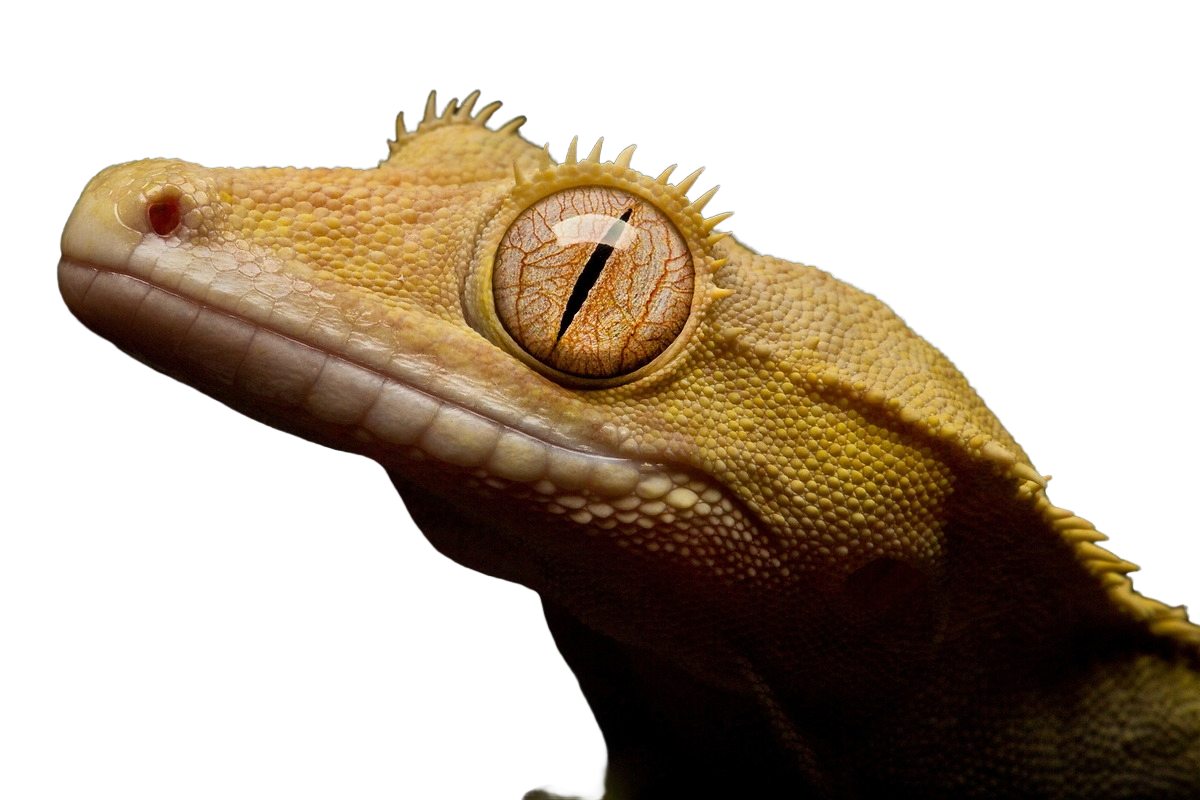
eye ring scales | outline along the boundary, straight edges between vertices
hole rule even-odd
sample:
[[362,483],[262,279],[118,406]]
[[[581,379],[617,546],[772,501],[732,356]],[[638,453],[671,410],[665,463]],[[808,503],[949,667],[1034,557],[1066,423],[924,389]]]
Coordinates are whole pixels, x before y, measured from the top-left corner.
[[611,378],[632,372],[653,360],[677,338],[689,316],[695,283],[693,261],[686,242],[662,211],[636,195],[611,187],[583,186],[567,189],[540,200],[520,214],[505,233],[498,250],[493,276],[494,301],[501,324],[523,349],[544,364],[566,374],[586,378]]
[[517,171],[512,193],[500,206],[480,242],[476,266],[466,285],[468,313],[477,328],[535,369],[564,384],[600,387],[635,380],[662,365],[686,343],[705,307],[728,293],[714,285],[714,274],[726,261],[713,257],[712,246],[727,234],[712,234],[712,228],[729,214],[705,219],[700,212],[716,189],[691,202],[685,195],[700,171],[673,185],[667,183],[673,167],[654,180],[629,168],[632,146],[621,153],[614,162],[599,163],[599,142],[586,159],[578,162],[573,141],[564,164],[554,166],[545,155],[546,167],[527,179]]

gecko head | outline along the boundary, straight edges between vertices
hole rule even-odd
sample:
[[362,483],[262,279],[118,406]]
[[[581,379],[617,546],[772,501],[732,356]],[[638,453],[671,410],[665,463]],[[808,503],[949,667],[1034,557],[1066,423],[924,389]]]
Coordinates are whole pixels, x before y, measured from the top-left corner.
[[604,162],[599,144],[582,158],[572,143],[562,164],[515,134],[519,120],[492,131],[483,124],[497,103],[473,114],[474,95],[439,112],[432,106],[414,133],[399,127],[390,157],[376,169],[210,169],[180,161],[144,161],[105,169],[87,186],[64,231],[59,281],[70,309],[90,327],[149,364],[277,427],[378,459],[399,480],[460,504],[467,495],[538,532],[546,542],[597,542],[721,581],[771,588],[821,571],[843,577],[880,558],[924,568],[937,560],[939,515],[949,488],[948,470],[926,442],[889,423],[923,396],[938,398],[958,375],[878,302],[813,269],[756,255],[713,228],[729,215],[702,216],[713,191],[688,199],[699,172],[671,184],[671,168],[654,178],[631,169],[632,147]]
[[[179,161],[146,161],[106,168],[87,185],[63,232],[59,282],[69,307],[85,324],[144,362],[272,425],[380,460],[392,474],[448,501],[442,508],[482,511],[538,532],[547,540],[662,555],[682,569],[734,575],[738,564],[756,560],[756,523],[735,496],[687,460],[691,446],[685,433],[654,429],[654,409],[638,402],[671,377],[719,296],[715,275],[720,266],[700,207],[685,196],[695,177],[673,185],[631,171],[627,154],[605,163],[599,152],[558,165],[520,138],[490,130],[510,151],[518,141],[525,156],[488,180],[430,179],[428,136],[452,144],[455,127],[438,124],[395,151],[396,160],[374,170],[211,169]],[[471,567],[496,572],[494,553],[474,558],[454,552]],[[488,177],[477,157],[470,178]],[[460,123],[479,142],[482,126]],[[590,262],[599,274],[582,277]]]

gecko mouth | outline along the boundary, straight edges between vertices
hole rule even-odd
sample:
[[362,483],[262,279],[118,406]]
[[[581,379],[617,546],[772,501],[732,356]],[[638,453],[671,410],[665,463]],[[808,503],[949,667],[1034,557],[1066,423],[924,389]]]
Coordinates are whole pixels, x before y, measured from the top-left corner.
[[89,328],[156,369],[192,385],[247,414],[293,432],[325,430],[325,444],[369,454],[390,468],[417,470],[430,461],[458,468],[468,481],[485,484],[576,523],[662,541],[655,546],[712,561],[711,545],[696,541],[698,537],[749,546],[756,538],[750,517],[716,483],[692,471],[577,450],[531,434],[506,420],[493,418],[366,365],[157,285],[149,280],[65,256],[58,266],[60,290],[71,311]]

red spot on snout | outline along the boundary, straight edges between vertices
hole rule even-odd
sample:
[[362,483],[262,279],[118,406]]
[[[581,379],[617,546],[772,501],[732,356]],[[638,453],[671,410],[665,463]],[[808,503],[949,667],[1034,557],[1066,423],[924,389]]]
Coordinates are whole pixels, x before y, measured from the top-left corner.
[[164,237],[172,233],[179,225],[181,221],[181,215],[178,200],[173,198],[167,198],[150,203],[147,207],[147,219],[152,230],[157,234]]

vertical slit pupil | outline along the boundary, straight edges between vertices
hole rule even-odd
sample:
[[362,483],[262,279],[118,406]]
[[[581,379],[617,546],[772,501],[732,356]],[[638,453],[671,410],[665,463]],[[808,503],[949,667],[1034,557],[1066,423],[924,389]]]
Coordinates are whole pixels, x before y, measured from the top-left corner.
[[618,240],[624,226],[630,220],[633,208],[624,210],[618,221],[612,225],[597,244],[574,286],[565,308],[557,336],[556,343],[561,340],[598,280],[603,269],[613,251],[613,243]]

